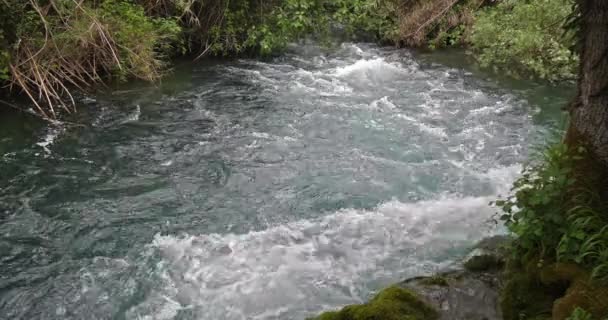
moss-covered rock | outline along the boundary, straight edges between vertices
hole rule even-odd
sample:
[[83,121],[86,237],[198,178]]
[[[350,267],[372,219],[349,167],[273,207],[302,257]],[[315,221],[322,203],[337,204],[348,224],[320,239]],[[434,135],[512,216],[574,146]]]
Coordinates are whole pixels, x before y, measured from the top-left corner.
[[575,309],[579,307],[587,311],[596,319],[603,319],[608,313],[608,287],[592,280],[588,272],[576,265],[563,263],[548,263],[537,260],[531,259],[524,265],[520,264],[516,267],[511,266],[506,275],[507,281],[501,295],[501,305],[505,320],[536,319],[567,320]]
[[393,286],[383,290],[367,304],[347,306],[340,311],[327,312],[322,314],[313,320],[434,320],[438,318],[438,312],[425,303],[420,298],[410,291],[396,286]]
[[590,274],[575,264],[555,263],[541,269],[540,275],[541,281],[546,285],[556,285],[567,283],[568,287],[564,295],[554,301],[552,312],[552,320],[566,320],[578,308],[582,308],[592,315],[594,319],[602,319],[608,315],[608,286],[597,282],[591,278]]
[[436,276],[427,277],[420,279],[419,283],[423,285],[432,286],[439,286],[446,287],[449,285],[447,277],[440,275],[434,275]]
[[503,258],[495,255],[489,254],[478,255],[474,256],[467,260],[464,264],[464,268],[470,271],[477,272],[496,270],[500,269],[504,266],[504,262]]
[[521,270],[509,271],[505,285],[501,293],[501,304],[504,320],[537,319],[551,319],[551,312],[554,300],[560,296],[560,292],[555,292],[555,288],[546,287],[539,280],[537,274],[531,274]]
[[473,251],[464,262],[463,265],[466,270],[473,272],[488,272],[500,270],[504,267],[506,259],[508,255],[508,249],[512,241],[511,237],[505,236],[495,236],[484,239],[475,246]]
[[401,283],[402,286],[415,292],[426,302],[439,311],[439,320],[502,320],[502,315],[499,306],[499,295],[500,281],[498,272],[472,272],[464,270],[456,270],[442,273],[429,277],[419,277],[408,279]]

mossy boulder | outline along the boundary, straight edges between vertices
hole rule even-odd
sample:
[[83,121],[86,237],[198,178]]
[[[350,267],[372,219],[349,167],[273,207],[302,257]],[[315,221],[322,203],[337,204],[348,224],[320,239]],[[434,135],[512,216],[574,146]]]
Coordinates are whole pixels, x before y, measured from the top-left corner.
[[406,280],[401,285],[419,294],[421,298],[439,311],[439,320],[502,320],[502,317],[499,306],[499,284],[498,273],[478,272],[472,272],[464,270],[458,270],[443,273],[429,277],[419,277]]
[[482,240],[477,244],[472,252],[462,265],[466,270],[474,272],[486,272],[497,271],[503,269],[512,239],[507,236],[494,236]]
[[596,319],[603,319],[608,313],[608,287],[592,280],[588,272],[576,265],[563,263],[548,263],[538,260],[531,259],[528,263],[515,267],[511,266],[506,274],[507,281],[502,291],[501,305],[505,320],[536,319],[563,320],[568,319],[575,309],[579,307],[587,311]]
[[499,292],[502,285],[501,275],[511,238],[504,236],[495,236],[483,240],[477,244],[462,264],[454,265],[452,271],[445,271],[429,277],[418,277],[406,280],[401,285],[419,294],[422,299],[439,311],[439,320],[503,320],[499,302]]
[[415,294],[409,290],[395,286],[383,290],[369,302],[365,304],[347,306],[340,311],[328,312],[322,314],[313,320],[434,320],[438,319],[438,315],[437,311],[428,305]]
[[517,271],[510,271],[507,277],[508,278],[501,293],[501,307],[503,314],[504,320],[537,319],[551,319],[551,315],[553,303],[561,294],[561,290],[558,288],[547,287],[541,283],[535,274],[529,274],[519,270]]
[[474,256],[467,260],[464,264],[464,268],[470,271],[477,272],[496,270],[502,269],[504,265],[504,260],[502,257],[490,254],[483,254]]
[[552,320],[566,320],[577,308],[581,308],[587,311],[595,319],[604,319],[608,314],[608,286],[591,278],[590,274],[575,264],[559,263],[554,263],[542,269],[540,273],[541,282],[546,285],[556,285],[567,283],[568,287],[563,295],[554,301],[552,309]]

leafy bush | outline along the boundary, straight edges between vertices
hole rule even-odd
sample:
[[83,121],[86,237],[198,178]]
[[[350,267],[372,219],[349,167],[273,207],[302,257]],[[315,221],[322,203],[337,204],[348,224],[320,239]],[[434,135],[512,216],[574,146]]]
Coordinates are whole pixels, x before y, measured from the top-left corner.
[[10,81],[13,86],[21,89],[35,104],[38,114],[46,118],[56,117],[56,108],[61,108],[69,112],[68,101],[72,101],[69,86],[81,89],[103,80],[106,76],[111,75],[123,79],[128,76],[151,80],[157,79],[160,75],[163,66],[162,62],[165,55],[174,50],[179,43],[180,29],[175,18],[154,18],[146,16],[143,8],[126,0],[107,0],[102,2],[86,1],[61,1],[57,0],[43,1],[24,1],[1,2],[14,21],[0,25],[2,34],[7,35],[7,49],[0,50],[0,70],[4,71],[0,76],[9,77],[7,66],[10,67]]
[[478,14],[471,38],[473,48],[480,63],[486,67],[492,67],[509,73],[514,76],[532,76],[550,80],[575,79],[578,57],[569,48],[573,47],[575,43],[573,32],[564,32],[564,26],[572,11],[573,0],[543,0],[529,1],[505,0],[498,5],[484,9]]
[[355,35],[360,34],[373,36],[376,40],[396,42],[398,35],[398,29],[397,18],[398,6],[397,2],[389,0],[381,0],[377,1],[371,0],[338,0],[333,2],[333,20],[343,25],[349,35]]
[[[219,55],[238,54],[244,52],[256,52],[265,55],[284,48],[287,44],[307,36],[316,37],[322,40],[327,37],[335,22],[344,26],[348,34],[352,35],[358,33],[372,34],[376,38],[382,40],[388,39],[393,35],[395,27],[395,11],[393,1],[389,0],[338,0],[334,1],[324,0],[287,0],[263,4],[257,1],[245,0],[225,3],[213,9],[222,11],[222,19],[218,19],[212,25],[187,25],[186,28],[196,29],[205,52]],[[204,15],[190,21],[212,20],[207,15],[214,15],[209,11],[204,11]],[[191,0],[190,9],[201,0]]]
[[261,24],[247,31],[247,37],[244,43],[247,47],[258,48],[260,53],[264,54],[268,54],[278,49],[282,49],[290,42],[294,41],[307,35],[324,34],[329,28],[329,12],[325,11],[324,1],[320,0],[285,0],[282,4],[274,8],[263,20]]
[[[120,64],[116,65],[113,71],[123,79],[129,76],[134,76],[142,79],[151,80],[158,78],[163,63],[162,59],[176,51],[179,46],[181,29],[178,25],[176,20],[165,18],[153,18],[145,15],[144,8],[123,0],[106,0],[99,7],[89,11],[90,15],[95,15],[106,28],[116,43],[118,50],[118,56]],[[85,20],[85,26],[90,22]],[[75,28],[78,32],[83,31]]]
[[44,0],[0,0],[0,81],[9,79],[13,87],[21,89],[35,104],[39,115],[54,118],[56,106],[69,112],[70,88],[83,89],[110,76],[120,79],[134,77],[152,81],[162,75],[168,55],[190,51],[198,54],[235,55],[246,53],[269,54],[284,47],[289,43],[306,36],[325,37],[335,22],[343,24],[349,32],[360,31],[372,33],[378,38],[388,38],[395,23],[393,0],[272,0],[266,1],[248,0]]
[[544,259],[578,263],[589,268],[595,278],[608,280],[608,220],[604,214],[602,202],[597,194],[581,185],[573,175],[574,164],[583,158],[585,152],[583,149],[571,150],[564,144],[558,144],[546,150],[540,162],[525,169],[521,178],[514,183],[511,197],[494,202],[503,212],[500,218],[512,233],[518,237],[516,254],[522,256],[537,256]]
[[470,31],[474,22],[474,14],[490,0],[435,0],[431,1],[413,0],[405,0],[398,11],[398,42],[410,46],[437,48],[451,46],[466,44],[468,41]]

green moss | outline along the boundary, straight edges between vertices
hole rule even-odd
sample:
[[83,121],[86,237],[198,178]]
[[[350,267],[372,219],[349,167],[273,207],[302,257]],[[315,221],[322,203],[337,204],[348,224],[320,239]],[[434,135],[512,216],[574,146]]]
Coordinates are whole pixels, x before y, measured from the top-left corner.
[[494,255],[488,254],[483,254],[485,255],[474,256],[467,260],[464,264],[465,269],[475,272],[487,271],[491,270],[495,270],[499,269],[503,267],[504,263],[503,259]]
[[423,278],[423,279],[418,282],[421,284],[427,286],[440,286],[445,287],[449,285],[448,281],[445,276],[436,275],[435,276]]
[[554,300],[560,296],[560,290],[557,288],[544,286],[538,278],[538,274],[534,273],[525,272],[520,269],[513,271],[509,271],[505,285],[501,293],[501,306],[503,313],[503,318],[506,320],[537,319],[550,318]]
[[326,312],[313,320],[434,320],[438,318],[438,312],[418,298],[415,294],[405,289],[396,286],[392,286],[382,291],[368,303],[360,305],[354,305],[348,306],[337,312]]
[[525,263],[520,262],[515,264],[511,263],[506,276],[507,281],[501,294],[501,305],[505,320],[538,319],[566,320],[578,307],[587,310],[595,318],[599,319],[608,313],[608,287],[593,280],[587,271],[574,264],[560,263],[548,263],[535,259],[531,259]]
[[575,264],[559,263],[555,263],[543,268],[540,274],[540,278],[545,285],[561,284],[567,283],[568,287],[564,295],[555,301],[552,308],[553,320],[566,320],[577,308],[581,308],[587,311],[596,319],[608,314],[608,287],[604,284],[593,280],[590,274]]

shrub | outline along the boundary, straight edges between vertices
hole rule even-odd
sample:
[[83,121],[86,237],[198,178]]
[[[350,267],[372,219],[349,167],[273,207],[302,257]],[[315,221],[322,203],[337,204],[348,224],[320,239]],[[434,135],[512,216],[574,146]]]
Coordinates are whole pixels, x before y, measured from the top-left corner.
[[484,9],[477,16],[477,20],[474,25],[471,38],[472,46],[481,65],[503,71],[517,77],[532,76],[553,81],[575,78],[578,58],[569,48],[573,47],[575,43],[573,32],[564,32],[564,26],[572,12],[573,0],[547,0],[527,1],[505,0],[498,5]]
[[107,74],[123,79],[129,76],[150,80],[158,78],[162,69],[162,59],[178,42],[180,30],[175,20],[160,18],[151,18],[146,16],[142,7],[125,0],[106,0],[97,5],[93,2],[61,1],[52,0],[44,6],[39,1],[31,0],[25,3],[7,5],[19,18],[11,30],[3,27],[2,31],[13,30],[13,42],[4,55],[10,54],[9,69],[12,86],[20,88],[35,104],[40,115],[46,118],[55,117],[57,107],[70,111],[65,99],[72,100],[68,86],[82,89],[94,83],[103,81]]
[[[96,9],[89,11],[92,17],[97,17],[102,24],[106,27],[108,32],[116,43],[120,63],[115,66],[113,73],[123,78],[131,76],[147,80],[156,80],[163,65],[163,59],[172,54],[180,47],[180,28],[175,20],[166,18],[153,18],[145,15],[144,8],[123,0],[106,0]],[[85,26],[90,22],[85,19]],[[83,21],[75,21],[79,24]]]
[[358,35],[371,36],[380,41],[385,41],[396,42],[398,37],[398,32],[397,15],[399,6],[397,2],[392,0],[339,0],[332,3],[335,7],[333,10],[333,20],[344,26],[348,35]]
[[608,280],[608,218],[604,213],[604,205],[597,193],[588,189],[574,177],[573,170],[576,162],[582,159],[585,149],[571,150],[564,144],[558,144],[546,150],[540,162],[525,169],[521,178],[515,182],[510,197],[494,202],[502,210],[501,219],[512,233],[518,237],[516,254],[520,256],[536,256],[542,259],[555,260],[562,262],[573,262],[588,267],[592,272],[592,276],[598,279]]

